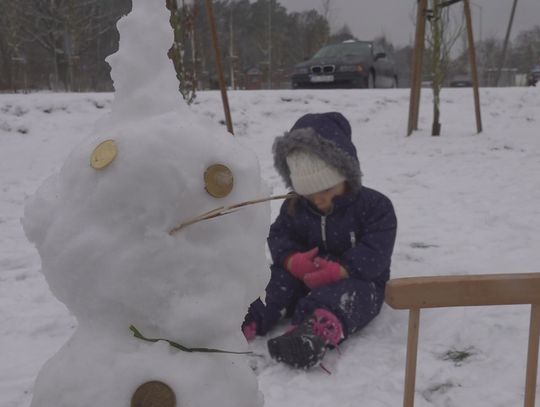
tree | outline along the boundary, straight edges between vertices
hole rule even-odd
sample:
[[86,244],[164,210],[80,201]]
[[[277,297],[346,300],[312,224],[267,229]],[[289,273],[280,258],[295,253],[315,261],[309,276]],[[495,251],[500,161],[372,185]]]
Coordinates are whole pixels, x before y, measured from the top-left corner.
[[24,86],[26,89],[27,75],[27,60],[24,54],[24,44],[29,41],[29,37],[23,32],[22,28],[25,24],[25,16],[24,11],[28,2],[25,0],[20,0],[16,2],[9,0],[0,0],[0,72],[3,72],[0,78],[4,78],[5,82],[4,86],[16,92],[18,85],[16,79],[20,70],[22,73]]
[[[117,50],[119,38],[115,25],[116,21],[130,10],[132,0],[0,0],[0,88],[13,87],[13,80],[27,73],[28,87],[37,89],[92,90],[112,90],[112,83],[105,58]],[[221,53],[229,83],[242,86],[243,74],[253,67],[273,75],[275,80],[283,81],[289,68],[303,59],[311,56],[328,41],[330,33],[328,17],[314,10],[289,13],[279,0],[213,0],[213,5]],[[191,88],[217,88],[214,58],[204,0],[163,0],[162,7],[176,3],[180,9],[187,6],[199,11],[174,12],[171,17],[175,38],[170,55],[182,64],[175,63],[180,82]],[[319,0],[328,6],[326,14],[329,14],[330,0]],[[188,91],[186,98],[194,94]]]
[[76,72],[80,66],[81,56],[91,48],[95,43],[96,38],[113,27],[114,15],[104,12],[103,1],[95,0],[78,1],[74,0],[29,0],[25,13],[29,23],[22,28],[33,42],[40,45],[50,56],[53,67],[53,78],[52,89],[58,89],[60,83],[64,83],[64,88],[69,91],[73,90],[77,87],[75,83]]
[[339,43],[348,40],[352,40],[356,39],[352,32],[350,28],[347,24],[345,24],[337,31],[331,35],[328,42],[331,44]]
[[334,19],[333,16],[333,12],[334,10],[332,6],[332,0],[321,0],[321,14],[322,18],[326,21],[330,28],[332,27]]
[[[197,10],[196,5],[187,5],[184,0],[181,0],[180,8],[177,0],[167,0],[166,4],[171,13],[170,23],[174,33],[174,42],[168,52],[168,56],[172,61],[175,68],[177,78],[179,81],[179,91],[185,101],[189,104],[193,102],[196,96],[196,91],[197,81],[195,65],[196,61],[196,52],[194,34],[195,36],[194,25],[195,17]],[[191,51],[191,58],[187,58],[186,51]]]
[[403,47],[399,47],[395,49],[393,54],[393,58],[397,67],[399,67],[398,74],[398,85],[401,87],[409,87],[410,74],[410,68],[412,63],[413,51],[413,47],[409,45]]
[[529,72],[532,66],[540,64],[540,25],[537,25],[530,29],[522,31],[517,35],[513,42],[513,47],[514,52],[511,54],[509,59],[518,70],[522,72]]
[[429,70],[431,74],[433,98],[433,113],[432,136],[439,136],[441,131],[440,116],[440,94],[443,82],[446,76],[448,69],[452,47],[460,36],[463,29],[463,19],[455,21],[449,7],[441,7],[441,0],[431,0],[431,8],[430,13],[427,17],[429,22],[429,27],[427,41],[429,46],[427,51],[429,64]]
[[328,23],[323,17],[314,10],[311,10],[300,13],[298,21],[299,29],[301,32],[303,47],[303,57],[310,57],[319,49],[328,42],[330,31]]
[[[252,68],[257,68],[264,74],[267,84],[270,73],[275,81],[282,81],[286,76],[286,71],[296,63],[311,55],[326,43],[329,33],[328,22],[315,10],[290,13],[276,0],[258,0],[254,2],[247,0],[236,0],[234,1],[214,1],[214,11],[223,60],[229,63],[226,75],[231,86],[234,75],[236,86],[240,86],[245,72]],[[214,58],[211,51],[206,14],[201,12],[196,18],[195,27],[197,55],[200,60],[198,66],[201,87],[217,88],[217,83],[214,68]]]
[[379,45],[386,51],[391,54],[393,54],[395,50],[393,45],[386,37],[386,35],[382,35],[374,38],[373,41],[374,43]]

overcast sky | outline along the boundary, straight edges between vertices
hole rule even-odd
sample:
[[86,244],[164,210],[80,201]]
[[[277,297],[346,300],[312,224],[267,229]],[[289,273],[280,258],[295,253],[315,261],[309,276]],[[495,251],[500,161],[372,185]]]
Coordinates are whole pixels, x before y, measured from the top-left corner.
[[[414,21],[416,17],[414,10],[415,0],[331,0],[331,10],[330,21],[333,29],[340,28],[343,24],[347,24],[357,38],[368,40],[383,34],[395,45],[406,45],[413,42],[414,34]],[[504,40],[514,0],[473,0],[471,6],[475,40],[483,39],[494,36]],[[532,28],[535,25],[540,25],[540,0],[518,0],[516,11],[511,33],[512,37],[520,31]],[[297,11],[312,9],[322,12],[322,0],[278,0],[280,4],[290,11]],[[451,6],[461,9],[461,4]]]

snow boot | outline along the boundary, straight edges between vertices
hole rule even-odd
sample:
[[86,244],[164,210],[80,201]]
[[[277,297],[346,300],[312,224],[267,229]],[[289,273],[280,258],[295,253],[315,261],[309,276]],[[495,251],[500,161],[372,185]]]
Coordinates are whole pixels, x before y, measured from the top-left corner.
[[336,316],[328,310],[322,309],[316,309],[312,315],[299,325],[289,330],[284,334],[268,341],[268,349],[272,358],[296,368],[308,369],[321,361],[325,354],[328,346],[336,346],[343,337],[342,325]]

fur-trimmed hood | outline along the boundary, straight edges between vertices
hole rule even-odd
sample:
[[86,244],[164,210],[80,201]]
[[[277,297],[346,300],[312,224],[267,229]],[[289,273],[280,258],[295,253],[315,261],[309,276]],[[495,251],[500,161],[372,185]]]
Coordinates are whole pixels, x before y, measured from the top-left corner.
[[273,145],[274,165],[288,187],[292,188],[290,173],[286,160],[287,155],[294,150],[300,149],[316,155],[342,173],[346,178],[352,193],[359,191],[361,187],[361,171],[356,149],[352,142],[350,124],[342,114],[337,112],[329,112],[317,114],[307,114],[301,117],[294,125],[289,132],[285,132],[284,135],[276,138]]

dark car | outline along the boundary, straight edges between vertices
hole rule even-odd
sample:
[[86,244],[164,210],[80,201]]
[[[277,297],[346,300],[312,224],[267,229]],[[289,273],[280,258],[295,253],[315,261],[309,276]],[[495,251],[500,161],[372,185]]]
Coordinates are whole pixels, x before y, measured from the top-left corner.
[[456,75],[451,79],[450,83],[450,87],[472,87],[472,81],[468,75]]
[[356,88],[397,87],[397,72],[394,61],[388,57],[383,48],[369,41],[359,41],[349,40],[342,43],[324,46],[311,59],[295,65],[293,74],[291,78],[293,89],[308,88]]

